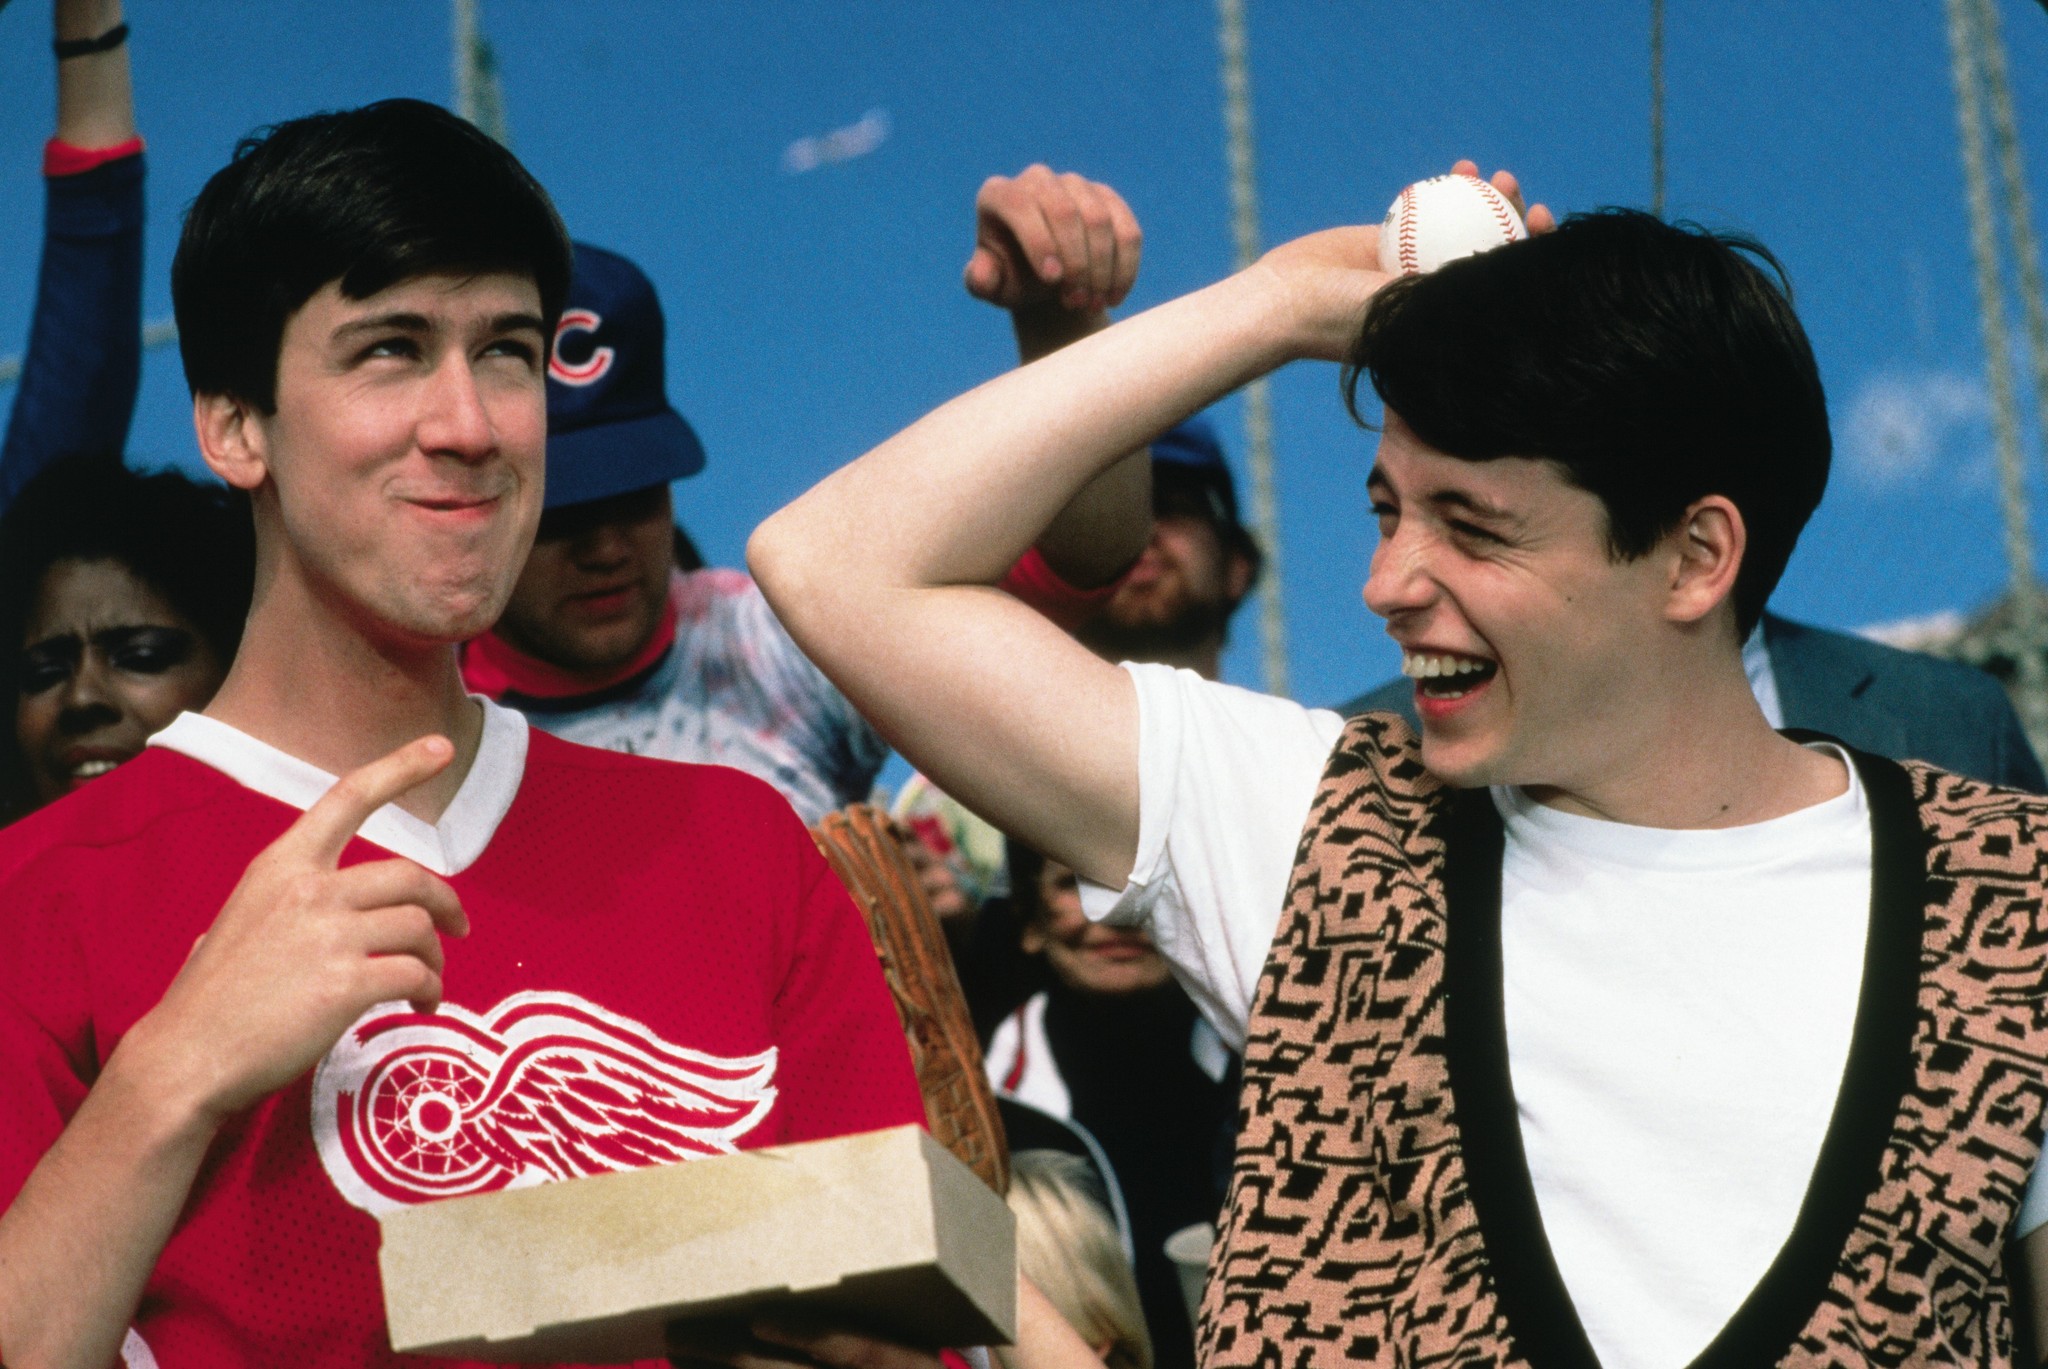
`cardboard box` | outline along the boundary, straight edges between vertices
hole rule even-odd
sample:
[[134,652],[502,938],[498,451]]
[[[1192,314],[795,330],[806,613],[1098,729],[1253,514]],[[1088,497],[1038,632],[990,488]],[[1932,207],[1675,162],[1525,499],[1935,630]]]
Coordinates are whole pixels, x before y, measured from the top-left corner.
[[619,1362],[664,1356],[664,1328],[676,1318],[752,1314],[791,1304],[924,1347],[1009,1344],[1016,1328],[1015,1226],[1005,1202],[918,1126],[904,1127],[418,1205],[383,1215],[380,1265],[393,1350],[509,1361]]

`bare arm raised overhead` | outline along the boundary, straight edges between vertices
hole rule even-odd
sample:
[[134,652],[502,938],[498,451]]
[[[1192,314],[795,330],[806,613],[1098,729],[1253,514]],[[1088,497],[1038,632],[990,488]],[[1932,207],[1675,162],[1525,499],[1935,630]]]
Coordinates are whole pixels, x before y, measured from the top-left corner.
[[[1374,291],[1388,279],[1377,269],[1377,227],[1331,229],[1281,246],[1246,271],[1092,335],[955,399],[826,480],[763,524],[749,544],[749,564],[796,640],[913,764],[991,821],[1099,884],[1120,885],[1132,866],[1138,832],[1137,703],[1128,678],[1023,606],[988,588],[1076,494],[1135,447],[1236,387],[1295,358],[1343,359]],[[1518,199],[1514,179],[1502,172],[1495,183]],[[1530,213],[1532,229],[1549,225],[1541,207]]]
[[1098,882],[1119,883],[1130,868],[1137,835],[1137,713],[1128,679],[1024,606],[988,588],[1074,495],[1120,457],[1188,414],[1254,377],[1297,357],[1341,358],[1378,283],[1376,228],[1327,231],[1279,249],[1245,273],[1125,321],[978,388],[946,405],[827,480],[765,523],[750,543],[750,564],[771,602],[800,644],[915,765],[999,825]]
[[96,49],[57,60],[58,109],[55,134],[45,154],[46,203],[43,247],[28,349],[0,444],[0,507],[5,507],[39,473],[67,454],[119,452],[125,443],[139,385],[144,202],[141,145],[136,132],[126,40],[98,46],[123,32],[121,0],[57,0],[52,9],[58,43],[86,43]]

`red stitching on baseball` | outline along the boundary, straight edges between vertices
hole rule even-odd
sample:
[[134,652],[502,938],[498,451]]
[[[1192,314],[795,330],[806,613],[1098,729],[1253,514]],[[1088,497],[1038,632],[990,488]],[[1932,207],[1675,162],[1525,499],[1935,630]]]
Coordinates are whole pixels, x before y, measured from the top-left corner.
[[1414,274],[1420,271],[1415,239],[1416,221],[1413,186],[1403,188],[1399,196],[1400,213],[1397,241],[1399,259],[1403,274]]
[[1482,181],[1481,188],[1486,192],[1483,197],[1491,209],[1502,231],[1504,241],[1515,241],[1515,227],[1505,198],[1496,188]]

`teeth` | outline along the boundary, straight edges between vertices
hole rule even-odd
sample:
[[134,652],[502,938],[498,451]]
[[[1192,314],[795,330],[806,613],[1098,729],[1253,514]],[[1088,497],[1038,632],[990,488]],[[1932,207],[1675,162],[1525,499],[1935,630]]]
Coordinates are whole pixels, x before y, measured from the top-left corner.
[[117,767],[117,762],[110,760],[95,760],[82,763],[73,769],[74,779],[91,779],[107,774]]
[[1490,663],[1463,657],[1403,653],[1402,674],[1410,678],[1421,679],[1448,677],[1480,672],[1489,668]]

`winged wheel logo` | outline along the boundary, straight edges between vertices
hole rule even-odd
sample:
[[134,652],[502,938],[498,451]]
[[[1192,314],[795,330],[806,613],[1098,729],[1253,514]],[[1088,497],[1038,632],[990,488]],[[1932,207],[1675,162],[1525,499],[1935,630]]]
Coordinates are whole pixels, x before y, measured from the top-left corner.
[[324,1168],[348,1202],[373,1214],[424,1201],[732,1152],[774,1105],[777,1052],[724,1058],[666,1042],[641,1024],[574,995],[535,991],[510,996],[482,1016],[447,1002],[435,1013],[419,1013],[403,1002],[375,1007],[344,1035],[315,1071],[312,1093],[313,1130]]

